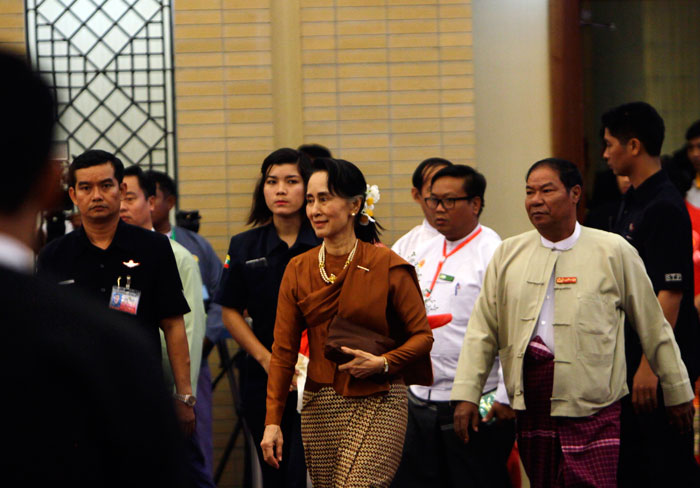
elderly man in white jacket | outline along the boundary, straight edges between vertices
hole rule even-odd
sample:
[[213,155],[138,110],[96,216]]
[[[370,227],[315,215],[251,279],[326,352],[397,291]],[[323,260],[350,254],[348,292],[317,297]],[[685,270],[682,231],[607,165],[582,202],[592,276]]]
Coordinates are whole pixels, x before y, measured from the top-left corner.
[[624,337],[624,322],[626,316],[638,332],[646,356],[660,380],[670,420],[681,430],[692,430],[693,392],[670,325],[666,321],[637,251],[620,236],[579,226],[575,213],[582,191],[582,176],[573,163],[558,159],[545,159],[534,164],[527,173],[525,206],[535,230],[508,239],[497,249],[485,275],[483,288],[471,316],[460,357],[451,398],[459,403],[455,412],[455,430],[466,442],[479,428],[477,403],[496,353],[501,359],[508,397],[517,414],[518,447],[532,487],[575,486],[615,487],[620,441],[620,399],[627,394]]

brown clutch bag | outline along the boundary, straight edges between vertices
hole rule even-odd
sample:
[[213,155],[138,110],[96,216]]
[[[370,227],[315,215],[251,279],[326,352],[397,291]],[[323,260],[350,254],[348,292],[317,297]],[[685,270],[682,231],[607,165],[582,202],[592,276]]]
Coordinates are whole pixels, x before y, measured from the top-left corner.
[[379,356],[395,347],[395,341],[388,337],[336,315],[329,325],[328,335],[324,349],[324,356],[328,359],[338,364],[343,364],[353,359],[353,355],[346,354],[341,351],[341,347],[345,346],[352,349],[358,349]]

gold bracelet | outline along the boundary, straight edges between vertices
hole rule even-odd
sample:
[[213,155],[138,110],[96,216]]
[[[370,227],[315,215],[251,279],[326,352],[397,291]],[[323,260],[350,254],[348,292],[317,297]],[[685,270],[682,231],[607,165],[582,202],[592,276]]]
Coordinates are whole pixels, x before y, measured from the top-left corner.
[[383,372],[384,374],[388,373],[389,369],[389,364],[387,358],[384,356],[382,356],[384,363],[384,367]]

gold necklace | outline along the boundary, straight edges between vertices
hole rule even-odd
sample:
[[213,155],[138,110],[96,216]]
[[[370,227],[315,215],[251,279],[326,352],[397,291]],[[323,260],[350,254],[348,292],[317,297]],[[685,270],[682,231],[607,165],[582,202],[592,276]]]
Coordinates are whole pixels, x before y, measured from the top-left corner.
[[[321,246],[318,256],[320,274],[324,282],[328,284],[333,284],[337,278],[335,274],[328,275],[325,268],[325,240]],[[352,260],[353,260],[359,240],[357,238],[353,248],[349,254],[347,259],[343,267],[344,271]]]

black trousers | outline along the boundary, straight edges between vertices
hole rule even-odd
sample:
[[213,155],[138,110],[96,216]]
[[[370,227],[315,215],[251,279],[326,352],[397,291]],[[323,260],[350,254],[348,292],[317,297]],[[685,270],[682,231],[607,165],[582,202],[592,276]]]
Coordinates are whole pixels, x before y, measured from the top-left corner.
[[454,431],[453,417],[454,409],[446,402],[425,402],[416,397],[409,391],[409,404],[408,423],[402,459],[392,486],[396,488],[419,487],[455,487],[466,488],[475,487],[494,488],[511,486],[506,466],[515,438],[515,421],[497,422],[490,425],[481,424],[478,432],[470,432],[470,443],[464,444]]
[[251,432],[259,458],[263,480],[264,488],[306,488],[306,468],[302,441],[300,416],[296,410],[297,392],[291,392],[288,396],[281,426],[283,437],[283,455],[279,470],[271,467],[264,461],[260,444],[264,433],[266,410],[265,406],[266,392],[266,382],[250,382],[246,384],[242,390],[243,415],[247,425]]
[[700,486],[700,468],[694,458],[693,433],[681,434],[677,432],[667,418],[660,388],[657,395],[658,408],[650,414],[638,414],[634,412],[630,394],[622,399],[621,426],[621,441],[618,474],[618,486],[632,488],[670,486]]

